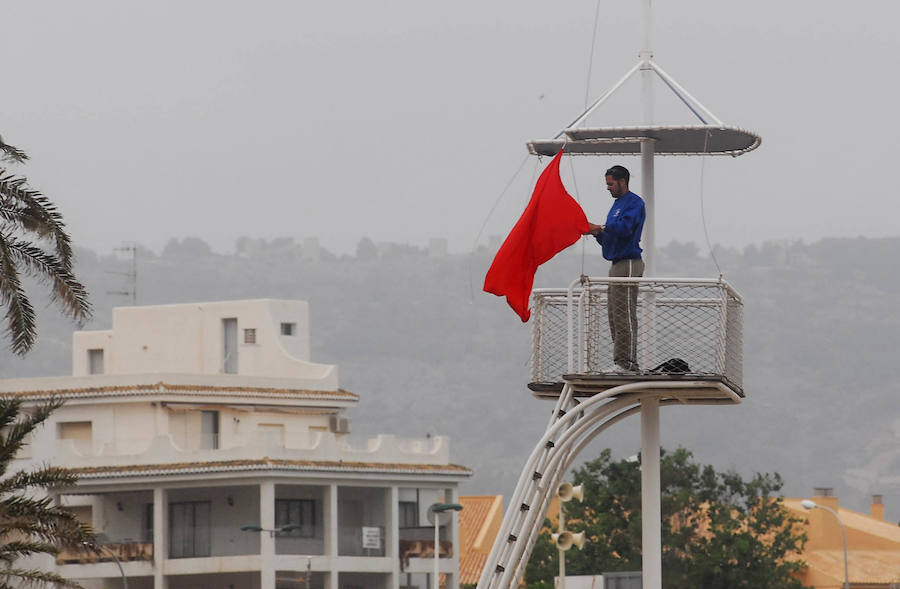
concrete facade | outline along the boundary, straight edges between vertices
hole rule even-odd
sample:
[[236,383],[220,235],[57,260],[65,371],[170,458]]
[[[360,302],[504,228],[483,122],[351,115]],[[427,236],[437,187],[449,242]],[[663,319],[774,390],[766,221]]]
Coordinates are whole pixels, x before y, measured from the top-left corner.
[[77,332],[73,338],[73,377],[0,380],[0,394],[19,396],[31,405],[59,396],[67,402],[36,435],[13,467],[46,462],[72,467],[80,477],[76,489],[59,490],[57,497],[104,537],[103,555],[61,554],[55,566],[60,574],[80,581],[89,589],[123,586],[112,554],[122,562],[131,589],[287,589],[305,586],[327,589],[434,587],[431,573],[435,552],[446,587],[459,584],[457,519],[440,529],[441,544],[436,547],[426,513],[433,502],[457,502],[457,485],[472,472],[449,462],[448,440],[442,437],[408,440],[385,434],[366,440],[351,439],[347,410],[359,403],[358,395],[338,388],[337,367],[310,362],[308,307],[304,301],[255,300],[114,309],[112,330]]

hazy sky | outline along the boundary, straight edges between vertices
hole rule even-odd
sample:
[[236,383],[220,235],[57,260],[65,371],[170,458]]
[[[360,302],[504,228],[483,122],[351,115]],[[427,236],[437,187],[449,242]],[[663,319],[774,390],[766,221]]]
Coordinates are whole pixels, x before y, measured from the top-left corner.
[[[103,252],[131,238],[158,251],[170,237],[199,236],[221,251],[231,251],[236,237],[318,236],[327,249],[352,252],[360,237],[423,244],[431,237],[447,237],[452,251],[468,251],[490,208],[523,159],[526,139],[551,137],[584,108],[596,0],[520,0],[273,2],[87,2],[3,2],[1,129],[4,139],[28,150],[34,161],[19,170],[60,205],[77,243]],[[854,3],[817,0],[657,0],[652,43],[656,61],[725,122],[759,132],[763,138],[761,149],[739,158],[668,158],[657,163],[658,240],[704,241],[700,220],[701,164],[707,225],[712,242],[738,246],[770,239],[813,240],[826,236],[895,236],[900,234],[895,169],[900,87],[897,76],[899,2],[870,0]],[[600,0],[601,21],[593,58],[590,94],[594,98],[634,64],[641,40],[640,0]],[[598,177],[613,160],[580,157],[565,178],[593,220],[600,220],[610,204]],[[536,163],[529,161],[488,222],[484,236],[507,233],[527,200]],[[626,87],[619,99],[591,120],[599,126],[638,123],[637,88]],[[660,100],[659,118],[674,111]],[[624,165],[639,168],[636,158],[619,158]]]

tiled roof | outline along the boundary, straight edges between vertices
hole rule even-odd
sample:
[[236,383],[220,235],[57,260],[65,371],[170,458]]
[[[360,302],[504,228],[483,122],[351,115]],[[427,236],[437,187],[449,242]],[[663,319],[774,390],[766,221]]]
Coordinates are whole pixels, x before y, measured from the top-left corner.
[[463,508],[459,513],[460,543],[459,551],[460,557],[460,584],[472,584],[477,583],[490,552],[502,517],[502,495],[487,495],[485,496],[461,496],[459,500]]
[[[846,529],[848,550],[847,559],[849,578],[852,585],[875,586],[887,586],[900,580],[900,527],[893,524],[856,511],[837,506],[837,512]],[[834,586],[842,586],[844,579],[844,558],[840,538],[834,538],[832,547],[808,545],[799,558],[805,561],[808,568],[804,577],[805,581],[821,586],[823,578],[829,584],[833,581]],[[805,520],[809,526],[809,512],[803,508],[799,498],[785,498],[783,503],[793,514]],[[838,527],[833,530],[839,534]]]
[[106,386],[75,388],[62,388],[50,390],[30,390],[0,393],[0,396],[15,397],[30,400],[40,400],[49,398],[78,399],[130,396],[146,396],[162,394],[175,395],[216,394],[237,397],[256,397],[353,401],[359,401],[359,395],[342,389],[331,391],[284,388],[206,385],[198,384],[173,384],[160,381],[154,383],[114,386]]
[[[847,558],[849,578],[852,585],[882,585],[887,586],[900,580],[900,551],[894,550],[848,550]],[[808,550],[803,553],[802,558],[810,569],[819,575],[834,579],[836,586],[842,585],[844,578],[844,570],[843,549],[837,550]]]
[[381,473],[402,474],[406,473],[419,474],[435,474],[453,476],[470,476],[473,472],[464,466],[452,464],[439,465],[425,464],[298,460],[265,458],[258,459],[159,464],[146,464],[84,467],[70,469],[81,479],[121,478],[165,475],[252,471],[256,470],[279,471]]

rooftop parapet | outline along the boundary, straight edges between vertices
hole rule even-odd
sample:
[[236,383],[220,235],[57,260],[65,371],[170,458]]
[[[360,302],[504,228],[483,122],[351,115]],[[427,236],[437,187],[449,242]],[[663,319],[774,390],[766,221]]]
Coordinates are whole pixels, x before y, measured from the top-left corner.
[[718,380],[743,397],[742,354],[742,298],[726,281],[713,279],[581,277],[567,289],[536,289],[533,293],[533,345],[531,369],[531,389],[561,386],[565,375],[622,375],[614,362],[608,314],[609,286],[634,284],[637,288],[637,360],[642,370],[628,378],[699,380]]
[[336,389],[338,385],[337,366],[313,363],[310,358],[309,311],[306,301],[256,299],[246,300],[126,307],[118,307],[113,310],[112,329],[96,331],[78,331],[73,334],[73,376],[169,373],[207,375],[231,375],[293,379],[317,382],[309,388]]
[[259,432],[226,441],[216,436],[196,436],[178,439],[171,435],[146,436],[115,440],[110,442],[61,440],[57,441],[56,452],[57,460],[74,468],[99,467],[112,467],[128,465],[159,465],[214,461],[269,459],[327,462],[370,463],[374,464],[443,465],[449,464],[449,439],[439,436],[426,439],[408,439],[387,435],[381,435],[354,443],[342,436],[329,432],[303,432],[293,432],[281,439]]

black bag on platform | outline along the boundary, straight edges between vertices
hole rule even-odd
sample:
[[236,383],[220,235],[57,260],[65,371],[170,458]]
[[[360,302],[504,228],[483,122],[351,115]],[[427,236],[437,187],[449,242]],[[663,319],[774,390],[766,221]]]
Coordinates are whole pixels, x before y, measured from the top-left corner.
[[687,362],[680,358],[671,358],[651,370],[652,373],[675,374],[682,374],[690,372],[690,368]]

